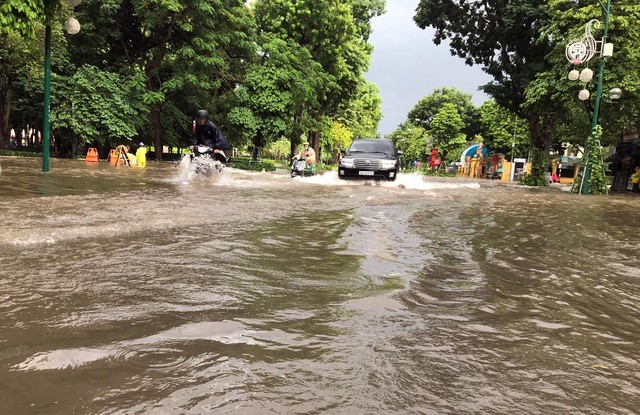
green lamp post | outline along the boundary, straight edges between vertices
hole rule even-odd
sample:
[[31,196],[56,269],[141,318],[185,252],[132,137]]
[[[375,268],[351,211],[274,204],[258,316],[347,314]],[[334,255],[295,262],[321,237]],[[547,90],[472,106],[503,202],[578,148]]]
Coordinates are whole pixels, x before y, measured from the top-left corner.
[[[595,134],[595,129],[598,123],[599,115],[600,102],[602,98],[603,82],[603,77],[605,62],[604,58],[606,55],[604,51],[608,34],[610,11],[610,0],[605,5],[599,0],[598,1],[602,8],[605,16],[604,23],[604,29],[602,39],[602,48],[601,57],[598,70],[596,94],[594,104],[593,116],[591,128],[591,134]],[[583,178],[583,185],[580,193],[587,196],[590,192],[591,160],[594,156],[593,151],[594,149],[587,149],[592,154],[587,154],[587,160],[585,164],[585,168]]]
[[[60,5],[60,0],[43,0],[44,11],[45,15],[45,32],[44,83],[44,94],[43,133],[43,157],[42,172],[49,172],[50,147],[50,96],[51,58],[51,24],[57,10]],[[75,34],[79,32],[80,28],[78,21],[73,18],[69,18],[65,23],[65,28],[69,34]],[[81,3],[81,0],[67,0],[67,2],[72,8]]]
[[59,4],[58,0],[44,0],[45,24],[45,50],[44,65],[45,69],[44,78],[44,102],[43,125],[43,159],[42,172],[49,172],[50,140],[50,92],[51,52],[51,24],[56,10]]
[[[585,37],[568,45],[566,49],[566,54],[567,58],[572,64],[577,65],[590,60],[596,53],[600,56],[597,78],[597,83],[591,128],[591,135],[595,134],[596,128],[598,124],[600,104],[601,103],[603,86],[603,76],[606,57],[612,56],[613,45],[607,43],[607,39],[609,26],[611,0],[606,0],[606,4],[599,0],[598,1],[604,13],[604,29],[601,42],[597,42],[590,33],[591,27],[600,23],[595,19],[586,24]],[[579,193],[586,195],[590,193],[591,166],[595,148],[587,148],[585,156],[583,173]],[[569,72],[568,78],[573,81],[578,80],[586,84],[592,79],[593,73],[588,67],[579,72],[575,69]],[[586,89],[582,89],[578,96],[580,100],[587,100],[591,93]],[[621,92],[618,88],[614,88],[610,93],[611,99],[616,99],[620,98]],[[600,43],[600,48],[596,45]]]

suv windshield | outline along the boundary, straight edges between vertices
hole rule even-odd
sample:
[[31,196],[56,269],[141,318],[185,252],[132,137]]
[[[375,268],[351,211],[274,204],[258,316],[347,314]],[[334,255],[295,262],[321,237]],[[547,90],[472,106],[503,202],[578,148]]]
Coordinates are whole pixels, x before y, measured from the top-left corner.
[[379,153],[386,154],[392,156],[394,155],[394,151],[392,143],[388,141],[382,140],[376,140],[372,141],[354,141],[350,147],[349,152]]

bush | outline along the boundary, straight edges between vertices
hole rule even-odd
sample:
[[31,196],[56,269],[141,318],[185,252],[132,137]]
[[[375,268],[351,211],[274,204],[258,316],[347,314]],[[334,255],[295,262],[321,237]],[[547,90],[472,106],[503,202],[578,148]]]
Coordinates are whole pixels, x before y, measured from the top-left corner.
[[[589,194],[605,194],[608,180],[605,174],[605,169],[602,160],[602,153],[600,141],[602,134],[602,129],[600,125],[597,124],[592,134],[587,138],[587,152],[583,157],[583,161],[589,168],[589,175],[587,176],[589,180]],[[572,191],[577,192],[581,192],[582,176],[585,170],[582,170],[574,180],[574,184]]]
[[42,157],[42,153],[30,152],[25,151],[7,150],[0,150],[0,156],[6,156],[27,157]]
[[545,175],[546,155],[546,151],[534,148],[532,150],[531,173],[524,173],[519,183],[520,184],[531,186],[547,186],[548,184],[547,179]]
[[255,171],[262,171],[263,169],[266,171],[274,171],[277,169],[272,162],[264,162],[266,161],[258,162],[251,162],[250,160],[240,159],[232,159],[232,166],[239,169]]
[[417,170],[422,174],[429,176],[450,177],[455,177],[456,175],[444,169],[438,170],[432,170],[427,168],[425,169]]

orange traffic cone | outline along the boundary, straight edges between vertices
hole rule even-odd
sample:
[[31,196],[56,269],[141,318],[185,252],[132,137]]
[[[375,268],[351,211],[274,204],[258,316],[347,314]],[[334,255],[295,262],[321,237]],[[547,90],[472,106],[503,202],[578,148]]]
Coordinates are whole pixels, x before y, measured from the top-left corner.
[[110,149],[110,151],[108,157],[108,161],[110,165],[116,166],[118,162],[118,160],[117,153],[115,149]]
[[99,161],[98,153],[96,148],[89,148],[86,156],[85,161],[88,163],[98,163]]

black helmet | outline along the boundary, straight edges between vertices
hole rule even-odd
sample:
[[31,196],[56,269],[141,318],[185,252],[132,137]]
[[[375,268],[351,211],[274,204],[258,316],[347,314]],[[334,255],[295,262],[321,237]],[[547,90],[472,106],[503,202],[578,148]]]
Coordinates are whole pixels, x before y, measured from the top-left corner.
[[208,119],[208,113],[206,110],[202,109],[200,110],[198,110],[197,113],[196,117],[199,119]]

